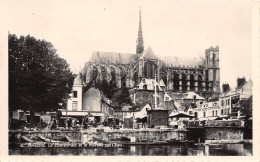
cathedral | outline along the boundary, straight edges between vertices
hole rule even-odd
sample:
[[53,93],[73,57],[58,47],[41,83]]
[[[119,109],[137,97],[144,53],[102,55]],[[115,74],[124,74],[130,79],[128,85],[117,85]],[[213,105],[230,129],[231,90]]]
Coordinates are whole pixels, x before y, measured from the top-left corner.
[[[138,90],[154,92],[154,88],[149,89],[149,85],[155,85],[155,83],[159,86],[158,91],[159,94],[161,90],[174,100],[188,92],[194,92],[209,100],[213,100],[219,97],[220,91],[220,78],[219,55],[219,46],[211,47],[205,50],[205,56],[200,58],[172,56],[164,57],[158,57],[153,51],[151,47],[145,49],[143,37],[141,15],[141,10],[139,16],[139,22],[138,37],[136,43],[136,53],[129,53],[94,51],[89,60],[81,71],[82,81],[83,79],[83,85],[99,80],[100,81],[104,80],[109,81],[113,80],[118,88],[125,87],[129,89],[131,95],[135,93]],[[133,96],[131,100],[137,100]],[[136,104],[136,101],[132,102]]]

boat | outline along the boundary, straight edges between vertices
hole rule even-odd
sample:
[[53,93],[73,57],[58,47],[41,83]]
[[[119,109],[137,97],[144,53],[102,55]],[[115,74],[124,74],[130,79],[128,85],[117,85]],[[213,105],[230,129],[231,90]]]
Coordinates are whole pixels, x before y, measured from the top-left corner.
[[37,142],[25,136],[21,136],[21,138],[27,142],[33,143],[31,142]]
[[65,139],[66,137],[67,141],[72,142],[79,142],[77,140],[73,139],[70,137],[66,135],[65,134]]
[[162,141],[158,141],[156,142],[123,142],[123,145],[157,145],[168,144],[168,142]]
[[43,136],[39,135],[38,136],[38,137],[46,142],[51,142],[53,143],[62,142],[60,141],[49,139]]

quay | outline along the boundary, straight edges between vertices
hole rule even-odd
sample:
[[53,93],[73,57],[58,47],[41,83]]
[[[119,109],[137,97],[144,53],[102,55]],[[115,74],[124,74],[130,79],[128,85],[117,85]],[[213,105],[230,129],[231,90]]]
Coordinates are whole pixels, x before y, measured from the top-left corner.
[[[229,123],[226,121],[222,122],[218,121],[207,121],[203,127],[201,126],[199,127],[193,123],[186,124],[185,128],[179,129],[166,128],[162,129],[151,128],[135,129],[106,129],[98,128],[78,130],[9,130],[9,136],[10,144],[19,144],[20,147],[121,147],[129,145],[165,145],[181,143],[194,143],[198,145],[239,143],[252,143],[251,139],[246,137],[245,135],[247,131],[239,122],[232,121],[233,125],[225,127],[219,123]],[[218,126],[214,125],[218,123]],[[236,125],[233,123],[237,123]]]

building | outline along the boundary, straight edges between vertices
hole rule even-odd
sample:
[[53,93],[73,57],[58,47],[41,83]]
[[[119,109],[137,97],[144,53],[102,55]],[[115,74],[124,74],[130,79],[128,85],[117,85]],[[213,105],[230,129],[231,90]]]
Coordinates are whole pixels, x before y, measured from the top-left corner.
[[125,118],[126,118],[132,115],[133,117],[132,106],[125,104],[126,105],[121,105],[121,107],[115,107],[113,111],[114,111],[113,113],[113,117],[119,121],[118,125],[120,126],[118,127],[127,128],[124,125]]
[[[221,108],[221,114],[226,115],[227,115],[232,118],[236,118],[241,116],[239,115],[246,116],[252,116],[252,88],[253,84],[252,80],[246,81],[246,79],[244,78],[238,78],[237,80],[237,84],[236,88],[229,88],[229,86],[225,86],[228,84],[224,84],[223,87],[224,91],[225,90],[220,96]],[[224,87],[228,87],[228,89],[226,88]]]
[[163,126],[167,127],[169,126],[168,121],[168,110],[163,108],[158,108],[160,107],[152,109],[151,109],[147,111],[147,116],[148,126],[151,127]]
[[194,116],[196,119],[203,120],[212,120],[216,119],[220,116],[223,117],[227,117],[222,115],[224,114],[221,113],[220,105],[219,107],[219,101],[215,101],[213,102],[204,102],[200,104],[198,104],[196,108],[194,110]]
[[83,91],[83,86],[82,81],[79,74],[74,80],[74,83],[72,88],[72,92],[70,95],[70,97],[67,102],[67,107],[66,109],[62,109],[62,116],[65,117],[65,116],[70,117],[83,119],[81,118],[87,116],[91,116],[93,117],[93,121],[96,123],[102,124],[107,123],[109,118],[113,118],[113,105],[111,101],[103,95],[103,93],[98,90],[94,88],[89,88],[84,94]]
[[73,86],[72,89],[72,94],[71,92],[70,97],[67,102],[67,111],[73,112],[82,111],[82,87],[83,89],[82,81],[79,75],[78,74],[74,80]]
[[[139,27],[136,48],[136,53],[105,52],[101,51],[94,51],[90,58],[89,62],[87,62],[81,72],[84,87],[87,85],[92,85],[99,81],[107,80],[108,82],[115,81],[117,88],[126,87],[130,89],[139,89],[139,92],[133,91],[132,95],[138,95],[142,92],[141,96],[135,97],[132,96],[134,103],[139,104],[139,103],[152,102],[152,96],[149,89],[146,90],[145,84],[154,82],[154,84],[159,84],[158,93],[165,92],[174,99],[174,95],[193,91],[207,99],[212,99],[217,98],[221,92],[219,83],[220,79],[219,54],[219,46],[206,48],[204,57],[199,58],[189,57],[191,58],[183,57],[177,57],[172,53],[168,53],[171,56],[160,58],[154,53],[151,47],[145,49],[143,37],[141,17],[141,11],[139,14]],[[159,93],[159,100],[158,105],[164,98]]]
[[[162,80],[161,80],[160,84],[157,83],[155,79],[149,79],[143,78],[142,80],[137,86],[130,90],[130,96],[134,104],[139,106],[143,104],[144,103],[150,103],[154,106],[152,107],[156,107],[160,105],[161,107],[165,107],[165,103],[166,101],[170,101],[170,96],[164,91],[164,87],[165,87]],[[155,86],[156,88],[156,103],[155,100]]]
[[109,118],[112,119],[113,119],[113,110],[114,106],[112,105],[112,101],[105,97],[103,93],[98,90],[94,88],[90,88],[90,89],[86,91],[83,95],[83,105],[82,109],[87,112],[94,116],[94,119],[96,123],[107,123]]

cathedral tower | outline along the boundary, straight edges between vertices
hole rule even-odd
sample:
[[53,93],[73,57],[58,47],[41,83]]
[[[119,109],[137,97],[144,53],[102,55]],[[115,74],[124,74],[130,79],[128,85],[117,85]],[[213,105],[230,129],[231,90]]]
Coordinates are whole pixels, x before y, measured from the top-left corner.
[[142,29],[141,18],[141,10],[140,8],[139,15],[139,25],[138,36],[137,40],[136,44],[137,42],[136,48],[136,52],[137,54],[141,54],[143,51],[144,49],[143,42],[144,44],[143,39]]
[[221,93],[220,92],[220,75],[219,58],[219,48],[217,45],[214,49],[214,47],[211,47],[205,51],[206,67],[208,73],[207,76],[208,76],[206,88],[207,88],[207,90],[217,94]]

